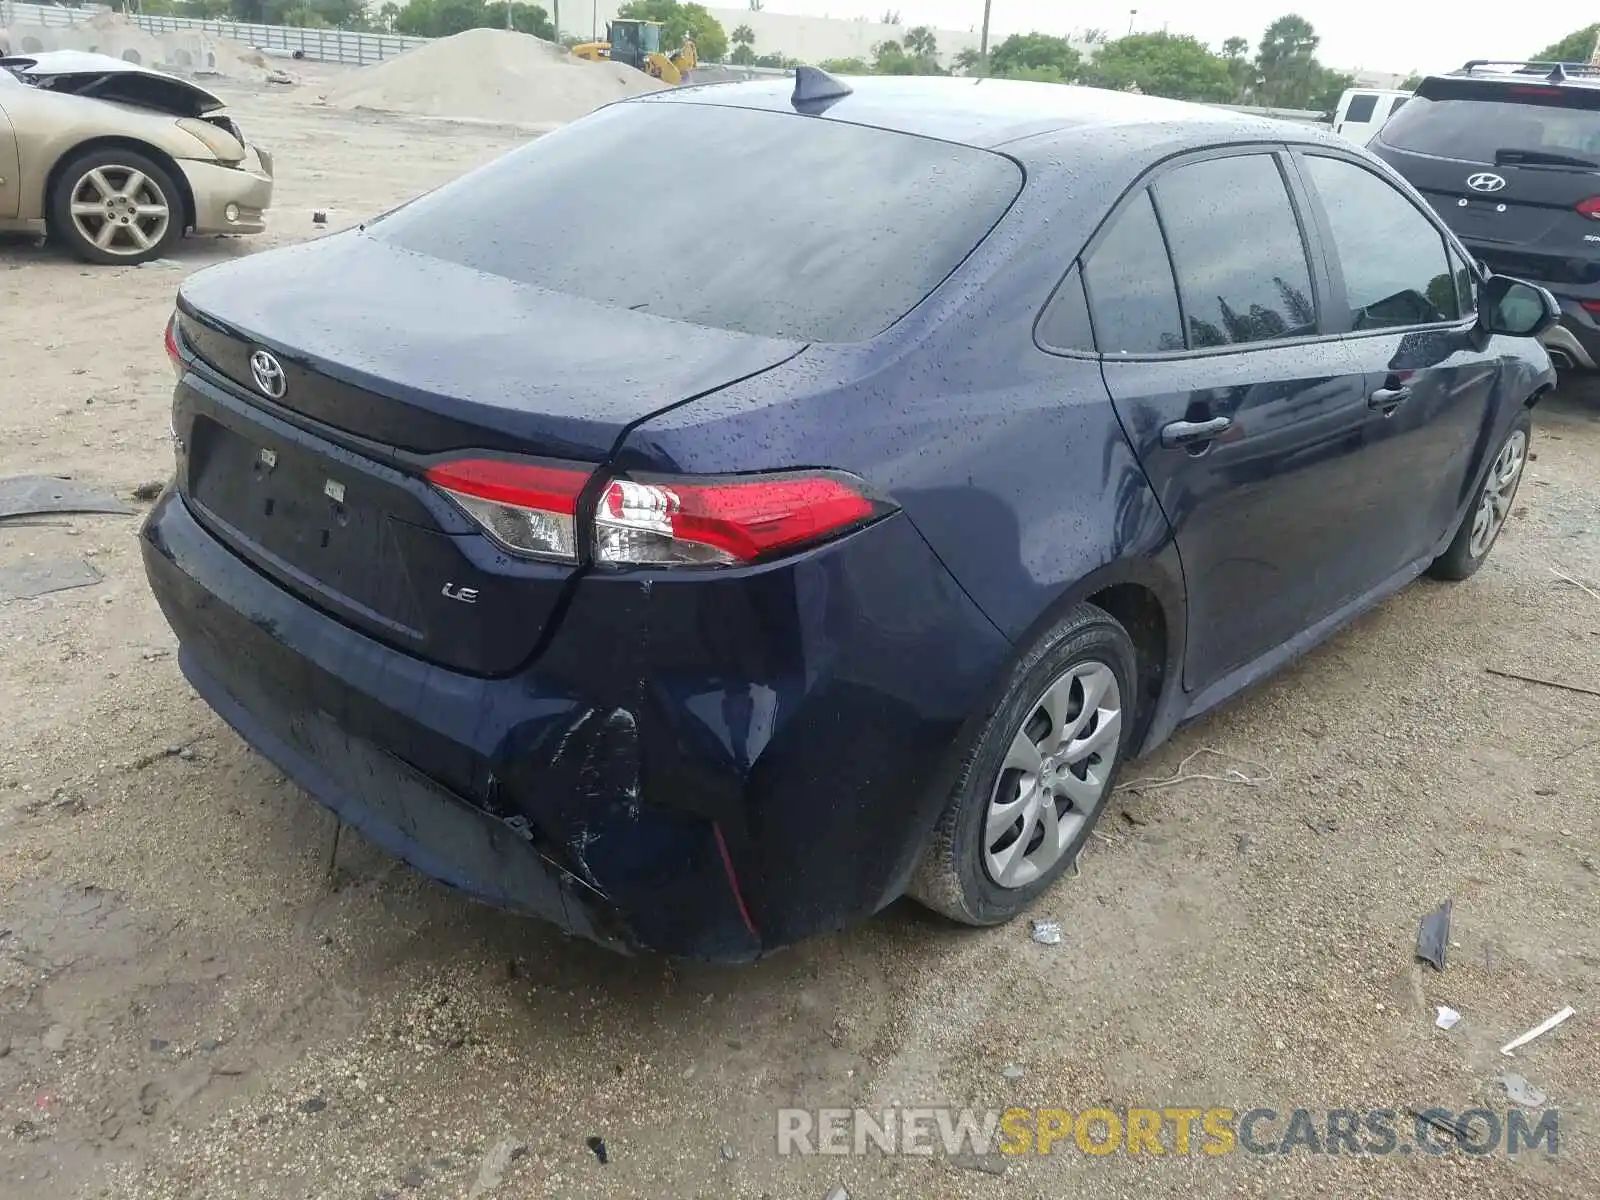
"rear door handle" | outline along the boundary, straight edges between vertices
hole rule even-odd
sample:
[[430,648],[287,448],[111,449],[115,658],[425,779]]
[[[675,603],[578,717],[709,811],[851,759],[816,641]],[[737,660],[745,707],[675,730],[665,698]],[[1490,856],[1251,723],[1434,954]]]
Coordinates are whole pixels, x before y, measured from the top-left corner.
[[1396,387],[1384,387],[1373,392],[1369,397],[1368,404],[1369,408],[1389,413],[1412,396],[1412,388],[1403,385]]
[[1231,418],[1217,417],[1201,422],[1177,421],[1168,424],[1161,429],[1161,443],[1164,448],[1190,448],[1212,441],[1233,426]]

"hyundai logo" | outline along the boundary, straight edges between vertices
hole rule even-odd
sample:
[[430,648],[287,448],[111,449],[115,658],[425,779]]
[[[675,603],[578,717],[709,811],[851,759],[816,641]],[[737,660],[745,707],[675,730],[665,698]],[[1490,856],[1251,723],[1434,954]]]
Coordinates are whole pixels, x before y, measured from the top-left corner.
[[1466,181],[1468,187],[1483,193],[1495,193],[1507,187],[1507,181],[1496,173],[1482,172],[1469,176]]
[[286,392],[286,379],[283,367],[273,355],[263,350],[259,350],[250,355],[250,367],[255,386],[267,397],[274,400],[281,399]]

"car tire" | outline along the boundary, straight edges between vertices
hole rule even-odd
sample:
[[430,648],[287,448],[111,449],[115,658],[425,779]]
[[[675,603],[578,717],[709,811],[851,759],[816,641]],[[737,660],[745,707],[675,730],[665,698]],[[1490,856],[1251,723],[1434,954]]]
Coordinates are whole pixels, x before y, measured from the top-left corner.
[[169,172],[144,154],[112,146],[80,155],[61,166],[48,199],[47,225],[51,238],[82,260],[101,265],[137,265],[163,255],[182,235],[188,221],[183,196]]
[[1012,920],[1053,884],[1078,855],[1104,809],[1131,741],[1138,693],[1135,648],[1126,630],[1107,611],[1081,603],[1039,637],[1015,664],[999,703],[968,736],[958,761],[945,810],[932,832],[908,890],[911,896],[930,909],[967,925],[990,926]]
[[1472,576],[1486,560],[1509,516],[1528,457],[1532,428],[1531,412],[1524,409],[1495,451],[1478,491],[1448,548],[1428,567],[1428,574],[1437,580],[1460,581]]

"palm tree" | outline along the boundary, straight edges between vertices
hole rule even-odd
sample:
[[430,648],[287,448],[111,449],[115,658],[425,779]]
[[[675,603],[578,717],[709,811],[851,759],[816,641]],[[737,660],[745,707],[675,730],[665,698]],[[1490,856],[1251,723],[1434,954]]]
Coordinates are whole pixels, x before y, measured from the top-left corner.
[[739,24],[730,35],[730,39],[735,46],[753,46],[756,39],[755,33],[748,24]]

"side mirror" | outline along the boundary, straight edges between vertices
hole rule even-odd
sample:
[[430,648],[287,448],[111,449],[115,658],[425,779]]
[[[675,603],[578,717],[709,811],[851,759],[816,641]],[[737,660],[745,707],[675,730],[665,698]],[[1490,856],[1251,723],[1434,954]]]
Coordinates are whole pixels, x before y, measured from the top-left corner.
[[1559,321],[1561,314],[1560,304],[1546,288],[1501,275],[1491,275],[1482,287],[1480,294],[1480,322],[1487,333],[1523,337],[1537,337]]

